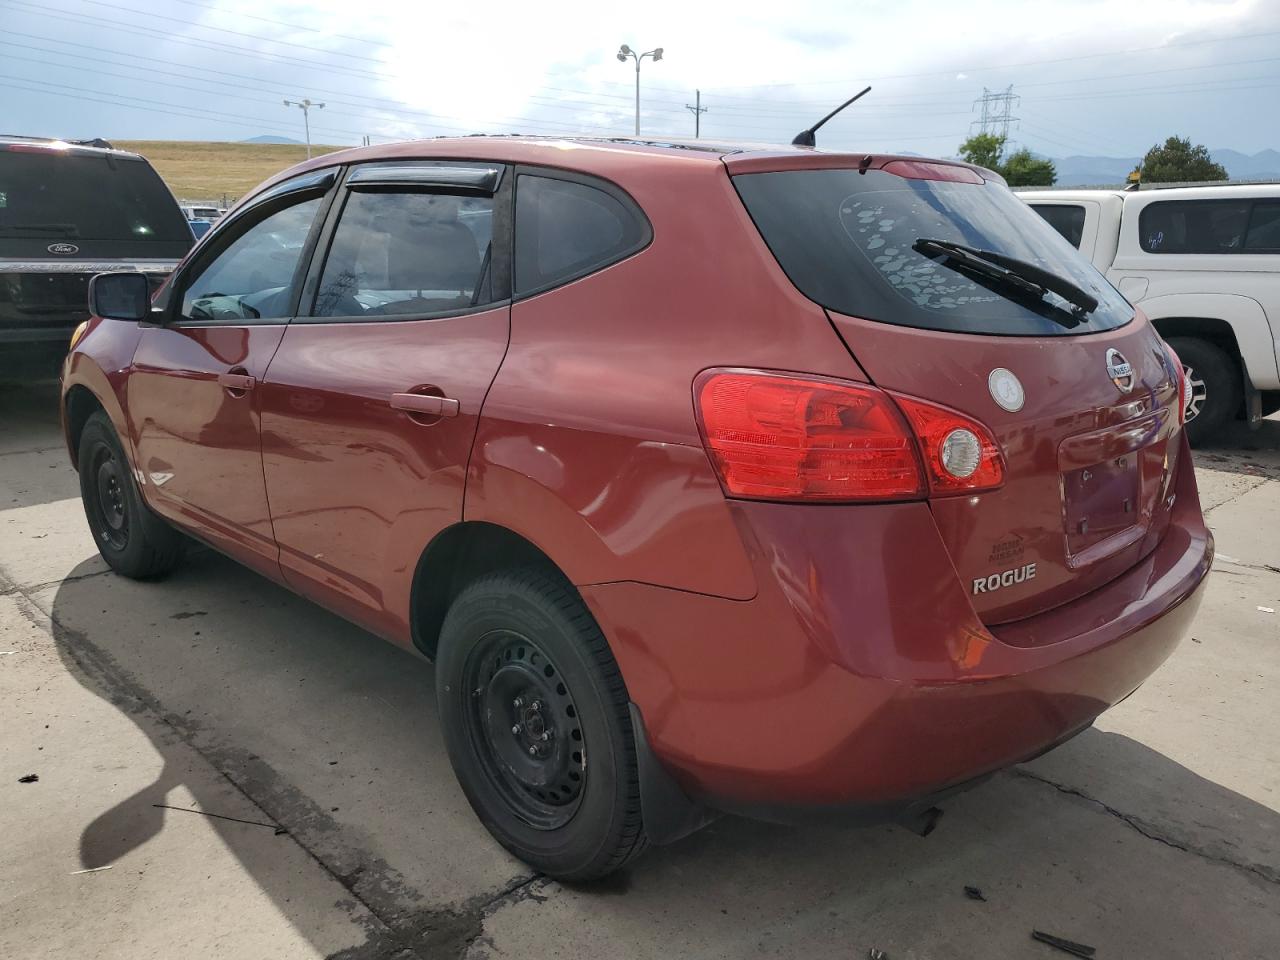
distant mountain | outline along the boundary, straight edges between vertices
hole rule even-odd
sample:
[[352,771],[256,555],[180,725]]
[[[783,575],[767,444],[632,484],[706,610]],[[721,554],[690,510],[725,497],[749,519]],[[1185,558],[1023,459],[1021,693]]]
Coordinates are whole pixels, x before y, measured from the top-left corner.
[[241,141],[245,143],[262,144],[277,144],[302,145],[304,141],[276,135],[260,135]]
[[[1123,183],[1128,175],[1141,161],[1141,157],[1070,156],[1052,159],[1058,172],[1057,186],[1115,185]],[[1232,179],[1280,179],[1280,151],[1267,149],[1251,155],[1224,148],[1209,151],[1214,160],[1222,164]]]

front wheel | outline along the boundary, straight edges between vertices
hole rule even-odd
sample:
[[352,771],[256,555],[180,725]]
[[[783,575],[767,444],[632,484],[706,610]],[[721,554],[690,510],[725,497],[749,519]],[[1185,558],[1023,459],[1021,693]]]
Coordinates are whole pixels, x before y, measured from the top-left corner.
[[1217,439],[1221,430],[1239,411],[1242,398],[1241,372],[1234,359],[1214,343],[1194,337],[1172,337],[1168,342],[1182,362],[1188,386],[1188,395],[1186,411],[1186,428],[1190,442],[1197,446]]
[[466,587],[452,603],[442,628],[436,668],[436,684],[441,721],[450,759],[465,794],[484,825],[506,849],[542,873],[559,879],[584,881],[601,877],[623,866],[647,846],[640,806],[638,769],[625,685],[602,633],[570,585],[552,573],[532,569],[486,576]]
[[107,415],[99,411],[89,416],[81,435],[78,454],[79,479],[85,515],[101,555],[113,570],[134,579],[154,578],[170,571],[178,562],[182,545],[182,537],[144,504],[118,437]]

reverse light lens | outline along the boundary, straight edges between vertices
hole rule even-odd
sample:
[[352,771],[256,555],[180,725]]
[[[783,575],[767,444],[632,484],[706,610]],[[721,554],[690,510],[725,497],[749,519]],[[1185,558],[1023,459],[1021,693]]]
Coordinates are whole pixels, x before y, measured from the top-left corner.
[[980,440],[971,430],[958,428],[950,431],[944,438],[940,446],[940,459],[943,467],[952,477],[965,481],[976,472],[982,462],[982,448]]
[[901,414],[886,394],[871,386],[753,371],[721,370],[700,374],[694,385],[696,406],[707,449],[727,495],[752,499],[824,501],[900,500],[922,497],[924,485],[913,439]]
[[893,398],[906,415],[920,445],[931,494],[938,495],[975,492],[1001,486],[1004,481],[1004,466],[1002,454],[990,430],[978,421],[958,411],[908,396],[893,394]]

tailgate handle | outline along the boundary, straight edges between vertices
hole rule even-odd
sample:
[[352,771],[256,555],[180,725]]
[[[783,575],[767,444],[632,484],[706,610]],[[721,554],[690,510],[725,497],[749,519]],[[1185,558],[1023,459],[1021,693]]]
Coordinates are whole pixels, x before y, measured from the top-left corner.
[[396,393],[391,396],[390,404],[392,408],[418,414],[437,417],[456,417],[459,413],[459,403],[456,399],[430,394],[406,393]]

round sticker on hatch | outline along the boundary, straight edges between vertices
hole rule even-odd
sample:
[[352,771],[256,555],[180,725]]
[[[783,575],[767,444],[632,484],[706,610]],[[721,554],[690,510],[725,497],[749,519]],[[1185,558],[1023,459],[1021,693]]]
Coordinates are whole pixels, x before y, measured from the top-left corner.
[[1000,407],[1010,412],[1016,412],[1022,409],[1025,401],[1025,393],[1022,385],[1016,376],[1006,368],[994,368],[989,375],[988,383],[991,396]]

